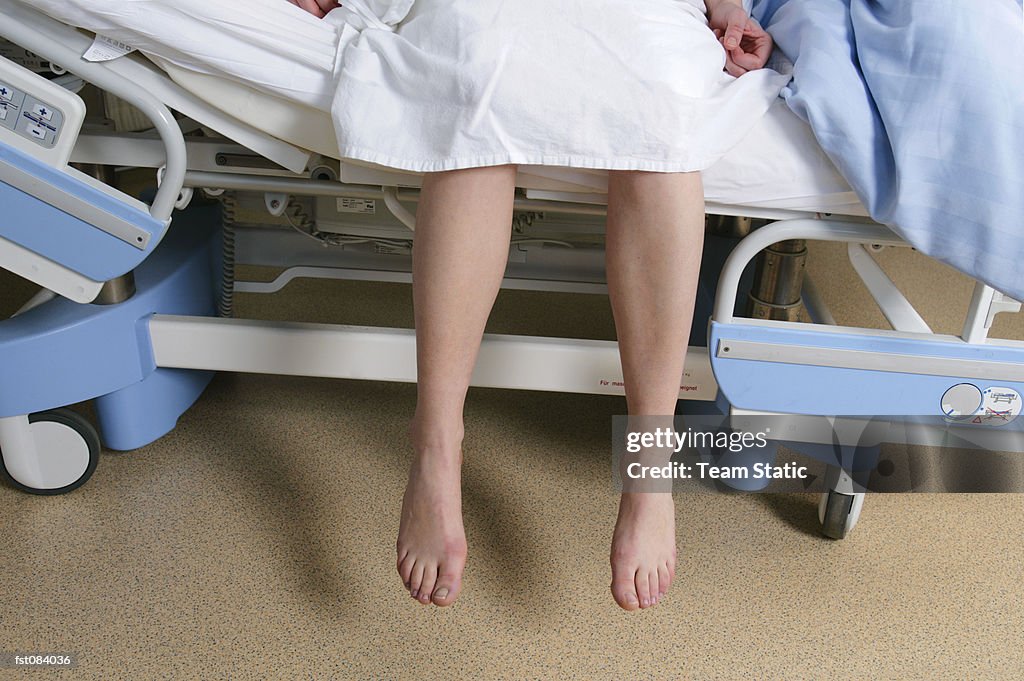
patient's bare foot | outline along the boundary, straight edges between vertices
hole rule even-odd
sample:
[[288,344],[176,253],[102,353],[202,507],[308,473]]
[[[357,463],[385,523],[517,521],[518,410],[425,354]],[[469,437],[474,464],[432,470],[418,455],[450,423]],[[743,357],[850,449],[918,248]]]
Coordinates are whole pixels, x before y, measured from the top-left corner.
[[398,571],[411,596],[422,604],[451,605],[459,595],[467,551],[461,508],[461,458],[460,445],[452,447],[417,447],[403,501],[397,545]]
[[675,511],[671,493],[625,493],[621,496],[618,517],[611,546],[612,581],[611,588],[614,599],[625,611],[650,607],[658,602],[668,590],[675,575],[676,550],[675,539]]

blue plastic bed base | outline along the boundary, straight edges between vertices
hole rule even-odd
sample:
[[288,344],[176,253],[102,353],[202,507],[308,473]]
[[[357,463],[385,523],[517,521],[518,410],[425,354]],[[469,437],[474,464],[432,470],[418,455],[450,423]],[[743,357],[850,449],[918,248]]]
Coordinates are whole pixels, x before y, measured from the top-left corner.
[[718,349],[731,341],[751,341],[830,350],[858,350],[907,356],[973,360],[1024,366],[1024,348],[989,345],[977,345],[803,329],[758,326],[739,323],[724,324],[713,322],[709,333],[711,361],[720,389],[732,405],[741,409],[799,414],[866,416],[942,416],[941,400],[946,390],[959,383],[970,382],[983,391],[992,387],[1004,387],[1024,394],[1024,383],[995,379],[980,379],[846,368],[827,367],[722,357],[718,356]]
[[0,236],[95,281],[109,281],[134,269],[155,249],[167,226],[136,207],[118,200],[66,173],[53,168],[10,146],[0,143],[0,159],[29,174],[41,184],[50,185],[107,213],[132,224],[150,234],[147,248],[140,249],[97,228],[92,225],[6,183],[0,181]]
[[215,245],[217,241],[217,207],[194,208],[176,217],[176,229],[170,231],[154,254],[135,270],[136,294],[125,302],[109,306],[77,304],[59,297],[0,324],[0,417],[28,414],[95,398],[105,445],[110,449],[127,450],[146,445],[170,431],[181,414],[196,400],[212,377],[212,372],[158,369],[154,361],[147,323],[152,314],[215,315]]
[[95,398],[95,406],[103,442],[107,449],[123,451],[137,449],[153,442],[174,429],[180,416],[191,407],[208,385],[214,372],[159,368],[143,380],[120,390]]

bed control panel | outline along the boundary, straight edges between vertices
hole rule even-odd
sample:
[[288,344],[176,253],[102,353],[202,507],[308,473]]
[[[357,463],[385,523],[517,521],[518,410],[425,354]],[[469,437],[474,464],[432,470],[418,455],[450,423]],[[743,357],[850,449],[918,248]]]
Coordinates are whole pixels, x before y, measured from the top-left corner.
[[63,112],[59,108],[37,98],[29,95],[5,83],[0,82],[0,125],[10,129],[41,146],[51,148],[55,146],[62,129],[64,118]]
[[8,144],[35,157],[49,165],[60,168],[66,164],[76,141],[85,113],[85,106],[80,98],[59,85],[7,59],[0,57],[0,143]]

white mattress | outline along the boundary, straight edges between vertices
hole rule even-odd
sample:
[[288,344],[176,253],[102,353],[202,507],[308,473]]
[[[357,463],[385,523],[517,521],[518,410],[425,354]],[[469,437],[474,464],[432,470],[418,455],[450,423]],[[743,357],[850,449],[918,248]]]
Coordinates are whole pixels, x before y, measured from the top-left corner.
[[[852,190],[817,144],[809,128],[780,99],[742,142],[720,161],[703,173],[705,196],[708,203],[740,207],[830,213],[863,216],[868,215]],[[164,68],[175,82],[213,105],[278,138],[330,157],[337,157],[337,144],[333,123],[326,112],[282,99],[268,98],[266,94],[230,81],[163,63]],[[602,202],[607,189],[607,173],[603,171],[534,166],[522,166],[517,185],[526,189],[529,198]],[[341,181],[386,186],[419,186],[421,177],[417,174],[354,162],[342,162]]]

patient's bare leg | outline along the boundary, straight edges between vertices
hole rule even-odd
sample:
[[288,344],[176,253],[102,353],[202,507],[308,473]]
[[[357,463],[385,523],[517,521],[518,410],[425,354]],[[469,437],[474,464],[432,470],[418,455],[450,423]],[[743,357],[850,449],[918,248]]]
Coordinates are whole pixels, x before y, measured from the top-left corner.
[[[674,413],[693,313],[704,231],[704,209],[702,183],[699,173],[678,174],[619,172],[610,174],[607,237],[607,273],[625,383],[629,415],[670,415]],[[665,594],[674,576],[676,554],[673,498],[669,492],[655,493],[623,493],[611,548],[613,598],[623,609],[631,610],[652,606]]]
[[397,546],[398,570],[412,597],[425,604],[450,605],[459,593],[467,553],[461,510],[460,472],[464,401],[487,318],[498,292],[508,254],[516,167],[503,166],[430,174],[425,179],[417,217],[413,263],[413,285],[417,347],[418,377],[417,406],[411,429],[414,457],[403,502]]

